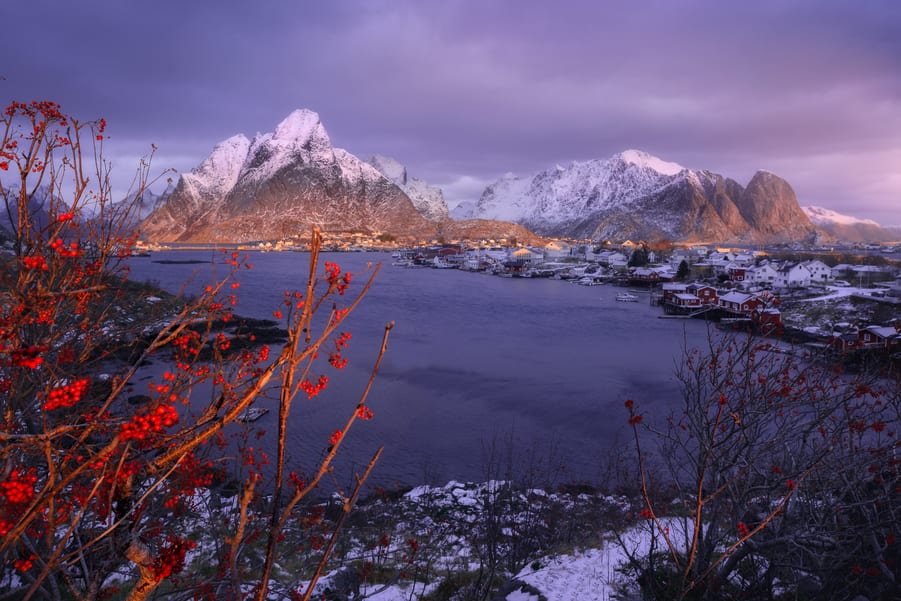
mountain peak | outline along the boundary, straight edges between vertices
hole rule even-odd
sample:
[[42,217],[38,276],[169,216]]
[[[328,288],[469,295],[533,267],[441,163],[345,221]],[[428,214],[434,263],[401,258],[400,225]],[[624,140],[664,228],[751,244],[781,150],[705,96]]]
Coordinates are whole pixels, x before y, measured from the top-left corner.
[[273,140],[286,141],[294,141],[303,142],[311,138],[315,134],[320,132],[324,134],[325,132],[318,113],[307,109],[297,109],[292,112],[276,126],[273,136]]
[[623,162],[641,167],[648,168],[665,175],[676,175],[685,168],[676,163],[663,160],[641,150],[629,149],[620,153],[614,157],[622,160]]
[[386,231],[401,235],[417,235],[432,229],[402,189],[383,176],[373,167],[344,150],[333,148],[318,114],[305,108],[292,112],[277,125],[274,132],[257,134],[251,142],[241,135],[232,137],[216,146],[209,158],[190,173],[183,174],[171,195],[142,222],[143,236],[154,241],[240,242],[287,237],[317,226],[323,229]]

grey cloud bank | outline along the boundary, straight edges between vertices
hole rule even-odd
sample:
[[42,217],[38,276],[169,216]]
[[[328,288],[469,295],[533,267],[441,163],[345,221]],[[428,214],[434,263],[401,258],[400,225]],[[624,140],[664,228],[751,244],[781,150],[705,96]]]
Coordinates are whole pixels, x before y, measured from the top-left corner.
[[156,166],[187,170],[198,164],[216,143],[238,132],[269,131],[293,109],[303,107],[318,111],[335,144],[363,157],[376,153],[397,157],[417,176],[443,188],[450,203],[475,199],[482,186],[506,172],[529,173],[560,163],[608,156],[627,148],[638,148],[689,167],[711,169],[746,183],[757,169],[769,169],[791,182],[802,204],[814,204],[888,224],[901,224],[901,4],[892,1],[636,2],[631,3],[495,1],[271,2],[259,4],[208,1],[139,3],[86,0],[77,4],[36,0],[4,4],[0,16],[9,25],[0,41],[6,63],[0,69],[0,100],[54,99],[81,118],[105,116],[110,124],[108,147],[118,179],[130,178],[135,158],[157,144]]

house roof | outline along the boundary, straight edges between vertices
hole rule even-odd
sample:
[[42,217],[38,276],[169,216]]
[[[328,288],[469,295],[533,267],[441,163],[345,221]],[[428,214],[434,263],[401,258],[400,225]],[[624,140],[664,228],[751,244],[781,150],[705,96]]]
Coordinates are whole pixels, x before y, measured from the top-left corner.
[[875,325],[864,328],[865,330],[875,334],[878,336],[886,339],[898,335],[898,333],[894,327],[884,326],[876,326]]
[[727,302],[732,302],[741,304],[750,300],[755,297],[752,295],[735,291],[731,291],[723,295],[719,296],[720,300]]

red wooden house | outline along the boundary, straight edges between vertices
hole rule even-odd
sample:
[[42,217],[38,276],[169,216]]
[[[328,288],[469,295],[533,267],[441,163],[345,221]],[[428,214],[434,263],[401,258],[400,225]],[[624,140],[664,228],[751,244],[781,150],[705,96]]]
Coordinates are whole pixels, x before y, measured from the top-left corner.
[[716,305],[718,301],[718,292],[715,287],[704,284],[694,283],[687,286],[687,292],[693,294],[699,298],[702,305]]
[[750,316],[754,310],[760,310],[766,307],[765,300],[757,296],[735,291],[732,291],[718,298],[718,306],[729,312],[743,315]]

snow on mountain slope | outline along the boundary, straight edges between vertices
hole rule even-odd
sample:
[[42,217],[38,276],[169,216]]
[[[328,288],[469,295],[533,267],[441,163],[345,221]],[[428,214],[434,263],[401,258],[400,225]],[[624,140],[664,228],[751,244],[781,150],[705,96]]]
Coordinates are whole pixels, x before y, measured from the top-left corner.
[[396,160],[392,158],[380,155],[374,155],[365,160],[387,178],[402,189],[411,200],[418,211],[427,219],[438,222],[450,220],[449,211],[441,190],[420,179],[409,176],[406,167]]
[[582,218],[591,213],[624,205],[649,194],[672,182],[686,170],[674,163],[667,162],[637,150],[629,150],[606,159],[597,159],[585,162],[574,162],[568,167],[558,167],[543,171],[530,178],[522,178],[508,173],[485,190],[477,205],[477,217],[517,221],[526,225],[565,223]]
[[625,162],[641,167],[645,167],[666,175],[675,175],[685,168],[676,163],[665,161],[642,151],[631,149],[622,152],[618,156]]
[[299,109],[294,111],[277,125],[274,132],[256,135],[250,145],[240,178],[242,184],[263,181],[271,178],[282,169],[293,164],[300,163],[318,166],[324,166],[335,163],[335,157],[330,139],[317,113],[306,109]]
[[479,218],[518,222],[526,218],[532,211],[532,200],[529,194],[533,180],[526,178],[522,178],[511,173],[507,173],[496,182],[487,187],[476,204],[476,210],[473,217]]
[[474,217],[515,221],[542,235],[582,238],[628,238],[709,241],[781,242],[816,238],[817,230],[798,206],[797,200],[789,184],[774,174],[759,171],[745,188],[732,180],[706,170],[688,169],[637,150],[626,150],[609,158],[573,163],[568,166],[549,169],[526,178],[507,174],[485,189],[477,204]]
[[356,185],[361,182],[370,183],[376,183],[384,180],[383,175],[369,163],[360,159],[343,149],[335,148],[333,152],[336,160],[341,169],[344,182],[350,186]]
[[802,207],[802,209],[812,222],[818,227],[825,231],[837,240],[849,242],[884,242],[895,241],[899,239],[899,233],[892,228],[883,226],[872,220],[859,218],[839,213],[835,211],[821,207],[813,206]]
[[802,209],[813,223],[819,226],[825,226],[833,224],[851,225],[862,224],[876,226],[880,225],[872,220],[862,219],[847,215],[842,214],[832,210],[816,206],[801,206]]
[[250,141],[242,134],[238,134],[221,142],[215,146],[208,158],[190,172],[182,175],[182,179],[187,190],[198,198],[206,195],[225,196],[236,184],[250,147]]
[[475,219],[477,212],[477,206],[475,202],[467,201],[462,201],[456,205],[453,209],[450,210],[450,215],[452,219],[457,221]]

